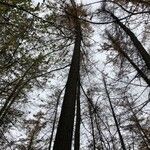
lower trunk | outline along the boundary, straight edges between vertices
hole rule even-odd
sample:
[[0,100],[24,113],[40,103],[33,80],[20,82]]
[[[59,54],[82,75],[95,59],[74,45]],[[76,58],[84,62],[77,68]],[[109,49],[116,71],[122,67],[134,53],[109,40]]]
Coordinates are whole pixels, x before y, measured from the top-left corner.
[[52,150],[51,149],[53,138],[55,127],[57,116],[58,108],[60,100],[61,95],[64,89],[64,87],[59,94],[59,96],[58,96],[56,105],[55,109],[54,120],[52,128],[52,132],[51,133],[49,145],[48,150]]
[[129,101],[127,99],[128,106],[133,115],[134,121],[135,121],[135,125],[139,131],[139,133],[143,141],[143,142],[147,148],[147,150],[150,150],[150,146],[149,148],[150,144],[150,140],[148,136],[146,135],[149,133],[146,133],[140,123],[138,118],[137,117],[137,116],[132,107]]
[[118,134],[120,139],[121,145],[123,150],[126,150],[125,144],[122,136],[118,122],[113,108],[109,94],[107,87],[107,86],[104,76],[103,78],[104,86],[106,93],[107,96],[109,101],[110,106],[112,113],[114,119]]
[[63,102],[62,107],[60,118],[58,125],[56,136],[54,144],[53,150],[71,150],[72,142],[73,128],[74,124],[75,108],[76,98],[78,81],[80,64],[80,49],[82,37],[81,32],[81,28],[79,22],[76,26],[76,34],[74,50],[72,60],[70,69],[66,86],[66,88]]
[[94,125],[93,116],[90,104],[89,105],[89,112],[91,124],[92,135],[93,141],[93,150],[96,150],[96,145],[95,138]]

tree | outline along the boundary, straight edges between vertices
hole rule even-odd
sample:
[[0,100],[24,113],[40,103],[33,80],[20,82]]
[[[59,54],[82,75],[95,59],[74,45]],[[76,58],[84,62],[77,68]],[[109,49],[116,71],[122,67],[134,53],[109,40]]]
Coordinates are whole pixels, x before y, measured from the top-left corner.
[[78,18],[78,16],[76,10],[76,6],[73,1],[72,4],[72,11],[75,11],[75,18],[73,18],[74,23],[74,27],[75,41],[74,50],[72,58],[72,60],[69,73],[68,78],[66,85],[65,93],[63,102],[62,109],[59,122],[55,140],[54,145],[54,150],[69,150],[71,149],[73,130],[74,121],[75,109],[76,97],[77,91],[77,87],[79,79],[78,80],[79,75],[80,61],[80,52],[81,42],[82,38],[81,25],[77,18]]
[[129,149],[131,150],[150,149],[149,120],[149,87],[150,83],[149,72],[149,39],[148,35],[149,21],[149,3],[145,0],[140,1],[136,0],[128,1],[121,0],[103,1],[78,3],[74,0],[66,1],[59,0],[55,1],[45,0],[37,4],[30,1],[4,0],[0,2],[0,29],[1,34],[0,55],[0,121],[0,149],[26,149],[30,150],[35,149],[48,150],[77,150],[81,149],[110,150]]

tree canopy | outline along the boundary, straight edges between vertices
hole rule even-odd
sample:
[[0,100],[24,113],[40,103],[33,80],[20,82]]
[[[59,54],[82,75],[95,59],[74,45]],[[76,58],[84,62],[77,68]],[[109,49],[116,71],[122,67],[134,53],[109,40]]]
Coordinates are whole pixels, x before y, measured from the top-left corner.
[[92,2],[83,0],[82,2],[71,0],[58,0],[54,1],[46,0],[41,1],[15,0],[1,0],[0,3],[0,103],[0,149],[5,150],[92,150],[150,150],[150,79],[150,51],[149,47],[150,43],[150,5],[149,0],[105,0]]

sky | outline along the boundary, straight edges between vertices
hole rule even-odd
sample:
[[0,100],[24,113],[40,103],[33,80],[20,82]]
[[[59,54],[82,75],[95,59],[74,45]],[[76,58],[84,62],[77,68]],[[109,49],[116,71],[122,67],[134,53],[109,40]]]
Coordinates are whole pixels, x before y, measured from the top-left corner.
[[[86,4],[86,3],[93,3],[93,2],[96,2],[96,0],[94,1],[93,0],[75,0],[76,2],[78,2],[78,3],[83,3],[83,4]],[[34,2],[38,3],[38,2],[43,2],[43,0],[33,0]],[[98,0],[97,0],[98,1]]]
[[[83,4],[99,1],[97,0],[93,0],[95,1],[91,0],[77,0],[75,1],[79,3],[82,2]],[[33,0],[35,3],[42,2],[44,1],[42,0]],[[102,70],[102,65],[103,62],[99,62],[99,68]],[[95,39],[100,37],[99,36],[99,35],[95,35]],[[34,96],[33,98],[34,95],[31,95],[33,100]],[[97,59],[100,59],[100,58],[98,55],[99,58],[95,58]],[[92,5],[93,8],[95,5]],[[101,58],[103,57],[105,56],[102,56],[102,54],[101,55],[102,57]],[[144,100],[144,96],[145,96],[144,94],[143,98]],[[43,94],[42,91],[41,93]],[[36,110],[35,107],[34,109]],[[100,60],[102,61],[102,59]],[[97,3],[97,5],[98,5],[98,4]],[[97,31],[97,33],[98,33],[98,32]],[[96,36],[97,36],[97,37],[96,38]],[[111,68],[110,67],[110,69],[111,69]],[[109,72],[110,72],[110,71],[109,70]],[[137,90],[137,89],[136,88],[136,90]],[[33,92],[33,94],[34,94],[34,93]],[[35,92],[35,94],[36,94],[36,93]],[[42,94],[42,96],[43,96],[43,95]],[[16,132],[15,133],[16,135]],[[100,68],[100,67],[101,67],[101,68]]]

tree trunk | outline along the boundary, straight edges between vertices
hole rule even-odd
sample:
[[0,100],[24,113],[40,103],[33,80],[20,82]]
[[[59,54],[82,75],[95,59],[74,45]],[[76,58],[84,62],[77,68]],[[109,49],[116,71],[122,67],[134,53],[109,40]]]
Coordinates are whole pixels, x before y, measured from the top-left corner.
[[143,141],[143,142],[147,148],[147,150],[150,150],[150,146],[149,148],[150,144],[150,139],[149,138],[143,129],[143,128],[140,123],[138,118],[131,105],[129,101],[127,99],[128,106],[133,115],[134,121],[136,126],[139,131],[139,133]]
[[[96,111],[94,114],[95,122],[99,135],[99,136],[101,143],[100,148],[101,146],[101,150],[105,150],[103,149],[107,150],[106,144],[105,144],[102,133],[101,128],[99,124],[98,119],[96,115]],[[105,148],[104,149],[104,147],[105,147]]]
[[93,113],[91,107],[90,103],[89,105],[88,103],[89,108],[89,112],[91,125],[92,134],[93,142],[93,148],[91,149],[96,150],[96,144],[95,137],[94,126]]
[[91,128],[92,140],[92,150],[96,150],[96,142],[95,138],[94,123],[94,112],[95,108],[91,97],[90,91],[91,90],[87,91],[87,96],[88,96],[87,100],[88,106],[89,115]]
[[103,77],[103,81],[106,93],[107,97],[109,101],[110,106],[112,113],[114,119],[118,134],[120,139],[121,145],[123,150],[126,150],[125,144],[122,136],[118,122],[113,108],[109,94],[107,87],[107,86],[104,76]]
[[50,139],[48,150],[52,150],[51,149],[53,138],[55,127],[57,116],[58,108],[60,100],[61,95],[64,89],[64,87],[60,92],[58,96],[56,106],[54,112],[55,110],[54,118],[53,127],[52,125],[52,130],[51,134]]
[[140,70],[138,66],[132,61],[134,60],[131,60],[129,56],[128,56],[126,52],[123,51],[119,43],[116,41],[115,40],[111,35],[107,32],[108,37],[115,46],[116,49],[114,50],[117,50],[121,55],[122,53],[123,57],[125,57],[130,63],[133,67],[143,79],[148,85],[149,87],[150,85],[150,79],[148,79],[148,77],[144,74],[142,70]]
[[68,78],[66,85],[66,88],[63,101],[61,113],[58,125],[56,136],[54,144],[53,150],[71,150],[72,142],[73,128],[74,124],[75,108],[76,98],[78,82],[80,63],[80,51],[82,36],[81,32],[81,28],[80,23],[77,18],[75,18],[76,22],[75,29],[75,42],[71,65],[69,73]]
[[0,127],[3,123],[3,120],[7,114],[9,110],[16,100],[16,99],[21,92],[22,90],[26,85],[27,84],[31,81],[30,80],[29,78],[27,81],[21,84],[22,85],[18,87],[17,91],[15,91],[13,95],[12,93],[9,98],[8,96],[9,99],[7,99],[4,105],[0,111]]
[[79,78],[78,85],[77,99],[76,106],[76,111],[77,109],[76,114],[76,118],[75,133],[74,150],[80,150],[80,129],[81,115],[80,110],[81,112],[80,107],[80,80]]
[[111,15],[111,16],[115,21],[125,32],[130,38],[136,48],[142,57],[148,69],[150,70],[150,56],[141,43],[137,38],[133,32],[121,22],[120,21],[114,14],[108,11],[105,11]]
[[25,82],[24,83],[25,78],[34,65],[38,60],[39,59],[35,60],[23,74],[21,78],[19,79],[18,83],[17,83],[12,91],[6,100],[3,106],[0,111],[0,127],[3,123],[3,119],[12,105],[15,101],[17,97],[20,93],[24,87],[25,85],[29,83],[30,79],[29,79]]

